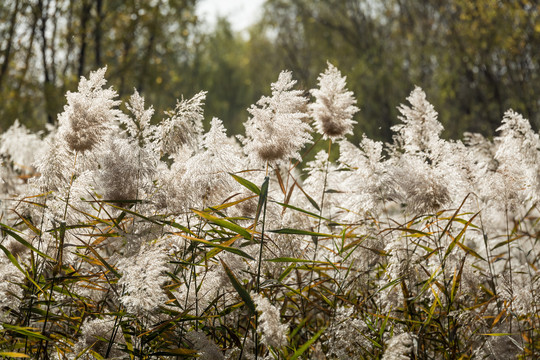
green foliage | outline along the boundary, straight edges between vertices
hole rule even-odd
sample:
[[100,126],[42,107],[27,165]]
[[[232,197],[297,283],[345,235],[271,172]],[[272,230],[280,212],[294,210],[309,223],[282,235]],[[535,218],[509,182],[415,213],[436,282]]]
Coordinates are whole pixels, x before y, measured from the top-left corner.
[[[506,2],[453,0],[448,2],[389,1],[382,3],[360,0],[319,1],[313,0],[267,0],[265,16],[250,29],[248,35],[235,33],[225,19],[219,19],[213,29],[193,15],[197,1],[173,0],[130,2],[107,0],[77,2],[40,0],[35,3],[20,1],[3,4],[1,10],[0,45],[0,126],[5,129],[16,119],[33,128],[42,128],[45,122],[53,122],[65,103],[63,94],[74,87],[80,75],[105,64],[109,66],[110,80],[124,99],[136,87],[154,106],[158,117],[183,94],[190,96],[202,89],[209,90],[205,117],[220,116],[232,133],[243,133],[242,123],[249,117],[246,109],[267,91],[267,85],[281,69],[291,69],[303,88],[315,87],[318,73],[328,59],[348,76],[348,84],[362,104],[355,136],[358,141],[362,133],[376,139],[391,140],[390,128],[397,116],[396,106],[415,84],[420,86],[430,94],[449,137],[461,136],[464,130],[492,134],[504,111],[510,107],[528,117],[536,128],[540,125],[540,114],[537,96],[540,89],[538,50],[540,46],[539,7],[530,1],[512,1]],[[38,57],[44,47],[50,55],[44,65]],[[40,27],[57,30],[43,35]],[[48,16],[40,17],[48,7]]]

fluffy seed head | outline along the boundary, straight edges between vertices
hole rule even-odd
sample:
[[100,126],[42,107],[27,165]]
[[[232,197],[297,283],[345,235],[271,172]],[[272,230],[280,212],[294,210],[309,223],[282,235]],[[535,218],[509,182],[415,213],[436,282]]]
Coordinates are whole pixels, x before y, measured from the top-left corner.
[[330,138],[334,139],[343,137],[347,134],[352,134],[353,126],[356,122],[351,117],[360,110],[355,106],[356,102],[351,91],[347,91],[346,86],[346,77],[342,77],[340,71],[329,62],[327,70],[318,76],[319,85],[319,89],[312,89],[310,92],[316,99],[315,103],[309,105],[310,114],[315,121],[315,126],[318,132],[324,135],[325,138]]
[[89,79],[82,77],[78,87],[78,92],[68,92],[66,96],[67,100],[67,104],[64,108],[64,112],[59,115],[60,132],[63,136],[70,150],[78,152],[84,152],[90,150],[103,140],[112,123],[124,116],[122,112],[115,108],[121,102],[113,100],[118,94],[112,88],[102,89],[106,82],[104,78],[106,67],[103,68],[91,73]]
[[245,123],[246,137],[242,139],[245,151],[249,158],[255,162],[274,162],[291,158],[300,159],[299,151],[312,138],[309,134],[311,128],[309,124],[305,122],[306,116],[304,112],[307,101],[300,90],[291,90],[296,82],[292,77],[291,72],[282,71],[277,82],[272,84],[272,97],[263,97],[257,102],[257,106],[253,105],[248,111],[253,116]]

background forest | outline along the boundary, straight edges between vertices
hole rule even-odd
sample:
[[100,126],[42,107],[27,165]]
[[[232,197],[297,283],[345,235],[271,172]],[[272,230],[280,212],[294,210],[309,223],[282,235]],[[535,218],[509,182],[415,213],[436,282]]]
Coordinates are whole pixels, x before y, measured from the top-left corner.
[[266,0],[262,17],[243,33],[222,18],[211,24],[197,17],[203,0],[0,0],[0,321],[0,357],[46,360],[134,359],[267,360],[369,360],[540,359],[540,134],[539,92],[540,6],[534,1]]
[[290,69],[302,88],[314,88],[319,74],[328,60],[342,71],[362,110],[356,115],[355,142],[363,133],[372,138],[387,141],[391,139],[391,126],[397,122],[397,106],[417,84],[424,89],[439,112],[439,119],[445,127],[444,137],[459,138],[466,130],[492,136],[507,108],[512,108],[530,120],[534,129],[539,127],[540,6],[534,1],[457,0],[445,1],[388,0],[383,2],[364,0],[266,0],[262,18],[244,34],[235,33],[226,19],[220,19],[214,28],[195,16],[198,0],[10,0],[0,2],[0,132],[4,131],[16,120],[35,130],[43,129],[46,123],[54,123],[66,102],[64,93],[75,90],[80,77],[107,64],[109,81],[117,90],[122,100],[126,100],[135,88],[156,108],[156,121],[183,96],[187,98],[202,90],[208,90],[205,112],[206,128],[212,116],[219,116],[231,133],[242,133],[242,123],[248,116],[246,109],[263,94],[268,94],[268,86],[282,69]]

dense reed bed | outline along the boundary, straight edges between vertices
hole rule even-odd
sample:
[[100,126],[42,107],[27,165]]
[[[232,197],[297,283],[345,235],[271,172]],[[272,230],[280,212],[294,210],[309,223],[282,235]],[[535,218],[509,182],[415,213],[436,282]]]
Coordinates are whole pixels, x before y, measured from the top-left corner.
[[[56,127],[35,135],[17,123],[0,137],[3,165],[0,269],[0,356],[39,359],[361,359],[536,359],[540,357],[540,260],[539,255],[540,139],[523,117],[509,109],[492,140],[477,134],[464,134],[463,140],[452,141],[441,138],[443,127],[421,88],[415,88],[400,109],[401,116],[392,143],[386,144],[364,137],[358,145],[344,139],[353,132],[358,104],[339,71],[331,64],[319,77],[319,87],[308,92],[296,88],[291,72],[282,72],[267,95],[250,108],[244,136],[228,137],[221,121],[215,117],[206,133],[203,126],[204,92],[178,102],[173,111],[157,116],[136,91],[125,105],[106,84],[105,67],[81,79],[77,92],[67,92],[67,103]],[[312,151],[323,148],[311,160],[304,161]]]

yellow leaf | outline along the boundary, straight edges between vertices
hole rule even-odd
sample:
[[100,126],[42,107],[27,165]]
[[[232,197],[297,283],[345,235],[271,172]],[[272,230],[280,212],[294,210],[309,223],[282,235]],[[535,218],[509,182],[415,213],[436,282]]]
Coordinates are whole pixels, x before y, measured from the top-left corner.
[[28,358],[31,356],[22,353],[10,352],[0,352],[0,356],[2,356],[14,358]]

